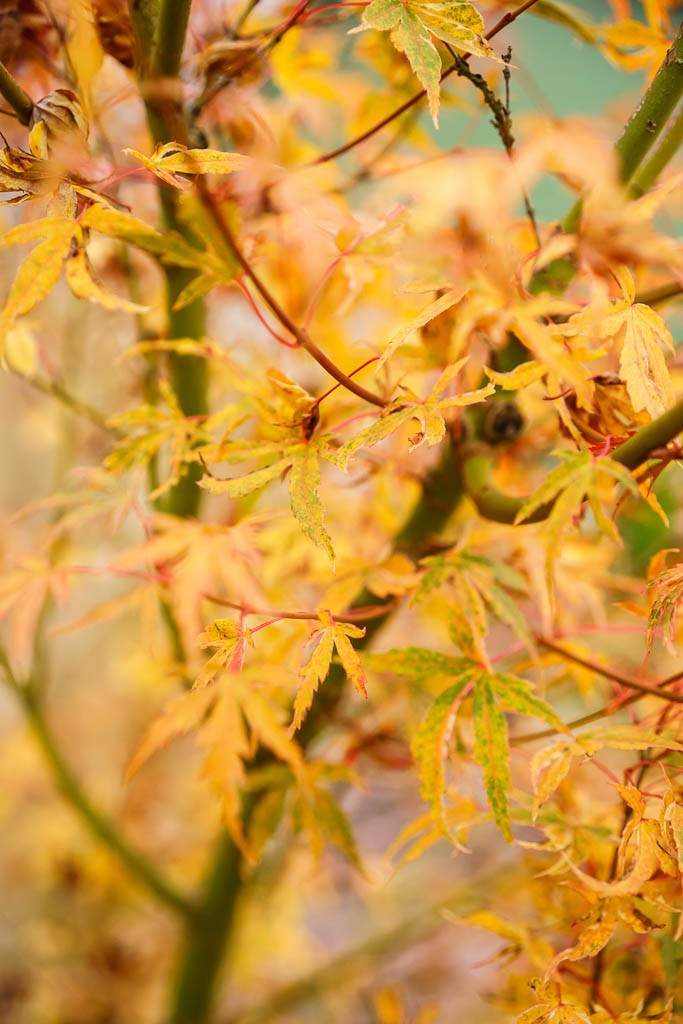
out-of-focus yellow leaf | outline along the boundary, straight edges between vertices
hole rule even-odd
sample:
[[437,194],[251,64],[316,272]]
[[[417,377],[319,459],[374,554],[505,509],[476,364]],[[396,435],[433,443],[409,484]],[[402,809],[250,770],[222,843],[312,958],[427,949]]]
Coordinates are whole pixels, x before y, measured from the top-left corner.
[[438,316],[458,303],[467,292],[468,288],[451,289],[431,303],[407,323],[402,325],[391,337],[377,364],[377,372],[379,372],[385,363],[407,338],[415,331],[429,323]]
[[5,346],[3,356],[3,360],[8,367],[27,377],[31,377],[36,371],[38,366],[38,357],[36,339],[33,331],[27,322],[19,321],[8,332],[5,338]]
[[49,294],[60,278],[64,261],[70,250],[74,224],[68,220],[35,247],[21,264],[11,285],[8,297],[0,314],[0,350],[7,332],[18,317],[26,314]]
[[92,88],[94,79],[101,66],[104,54],[96,28],[93,13],[93,5],[81,0],[71,0],[68,6],[66,43],[70,66],[73,70],[77,80],[81,97],[87,112],[92,108]]
[[150,307],[138,304],[107,291],[95,280],[94,273],[83,242],[82,234],[79,230],[76,240],[76,246],[72,246],[65,265],[65,277],[68,285],[75,297],[87,300],[99,305],[108,310],[117,310],[134,314],[141,314],[149,311]]
[[192,182],[187,178],[199,174],[211,174],[224,175],[243,169],[251,163],[250,158],[236,153],[230,153],[209,149],[189,149],[179,143],[172,142],[164,144],[158,144],[152,156],[148,157],[132,148],[124,151],[139,160],[145,168],[171,187],[186,190],[192,188]]
[[159,717],[152,722],[128,764],[125,775],[126,780],[131,779],[152,756],[166,746],[174,739],[189,732],[199,724],[209,706],[215,698],[213,693],[205,689],[203,690],[186,692],[173,699]]

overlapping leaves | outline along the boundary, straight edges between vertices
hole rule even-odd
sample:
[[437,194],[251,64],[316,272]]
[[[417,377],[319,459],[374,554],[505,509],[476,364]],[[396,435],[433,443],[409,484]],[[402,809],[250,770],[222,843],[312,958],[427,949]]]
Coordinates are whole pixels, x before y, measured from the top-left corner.
[[625,467],[608,457],[594,458],[589,451],[569,452],[555,452],[561,463],[550,472],[542,484],[522,506],[517,514],[515,522],[521,524],[537,513],[547,511],[542,531],[547,554],[547,571],[549,588],[552,594],[552,567],[560,546],[560,538],[573,521],[582,504],[587,501],[600,529],[618,543],[619,536],[614,523],[605,512],[601,493],[605,485],[617,482],[636,497],[640,493],[633,477]]
[[481,402],[495,392],[495,385],[489,384],[475,390],[449,394],[466,362],[466,358],[457,361],[444,369],[426,398],[422,400],[410,392],[385,408],[380,418],[341,446],[338,450],[334,462],[345,471],[352,457],[364,447],[371,447],[386,439],[403,425],[415,421],[416,431],[411,437],[411,450],[425,442],[430,446],[434,446],[443,440],[446,430],[445,414],[451,409],[462,408]]
[[132,148],[125,151],[140,161],[144,167],[156,176],[165,184],[178,189],[192,189],[192,176],[200,174],[213,174],[220,175],[232,173],[248,166],[250,162],[248,157],[235,153],[231,153],[210,149],[190,149],[176,142],[158,145],[150,158]]
[[637,412],[644,409],[655,419],[673,405],[675,396],[669,370],[666,363],[663,349],[673,351],[674,345],[671,333],[660,315],[649,306],[635,301],[635,287],[632,275],[627,268],[621,267],[615,271],[624,297],[605,306],[589,307],[571,318],[563,333],[570,335],[587,334],[599,338],[615,340],[620,349],[620,374],[626,383],[633,406]]
[[441,57],[432,38],[444,41],[467,53],[498,59],[483,35],[484,24],[480,14],[472,4],[454,0],[373,0],[363,13],[363,27],[391,32],[392,44],[407,57],[413,70],[427,94],[433,121],[438,127],[439,98],[439,85],[442,68]]
[[481,769],[489,805],[495,821],[507,842],[512,841],[509,800],[511,786],[508,733],[505,712],[511,712],[539,719],[561,733],[567,729],[552,708],[535,694],[527,680],[507,673],[496,672],[469,658],[456,658],[419,648],[409,648],[375,656],[371,662],[373,668],[417,678],[443,678],[449,682],[430,707],[412,742],[412,752],[417,764],[422,798],[430,805],[434,818],[446,833],[446,764],[457,717],[466,697],[472,696],[472,756]]
[[510,566],[462,547],[441,554],[427,557],[420,562],[426,569],[412,600],[419,602],[437,588],[448,585],[456,596],[454,612],[451,618],[450,629],[452,637],[464,653],[474,656],[481,652],[483,641],[488,631],[488,612],[512,629],[515,634],[529,649],[533,649],[533,639],[527,621],[519,607],[519,597],[526,592],[526,583],[517,571]]
[[155,753],[177,737],[196,729],[198,745],[206,751],[203,772],[214,787],[220,799],[225,826],[247,856],[253,857],[242,826],[242,791],[246,777],[245,763],[253,756],[256,743],[263,744],[295,774],[303,770],[303,755],[299,747],[289,738],[279,710],[254,682],[241,673],[246,644],[251,640],[248,633],[229,620],[217,620],[198,639],[199,646],[215,650],[196,678],[193,688],[172,700],[161,715],[150,726],[131,761],[127,773],[130,778]]
[[222,480],[208,475],[200,481],[200,485],[211,494],[239,498],[258,490],[289,472],[289,492],[292,513],[306,536],[326,552],[332,562],[334,558],[332,542],[324,523],[324,509],[318,494],[320,479],[319,457],[330,458],[331,452],[326,438],[306,440],[284,445],[271,442],[254,443],[243,450],[244,457],[275,454],[280,457],[263,467],[241,476]]
[[[37,243],[18,268],[0,315],[0,344],[17,319],[27,314],[50,294],[64,271],[67,283],[75,296],[98,304],[106,309],[134,313],[145,312],[147,308],[109,291],[98,281],[87,252],[89,234],[92,230],[134,245],[168,263],[197,270],[199,277],[203,279],[209,275],[212,282],[231,279],[234,270],[212,250],[196,248],[174,232],[160,232],[131,215],[100,205],[91,205],[77,221],[71,216],[51,216],[19,225],[0,237],[0,247]],[[185,300],[180,296],[179,305]]]

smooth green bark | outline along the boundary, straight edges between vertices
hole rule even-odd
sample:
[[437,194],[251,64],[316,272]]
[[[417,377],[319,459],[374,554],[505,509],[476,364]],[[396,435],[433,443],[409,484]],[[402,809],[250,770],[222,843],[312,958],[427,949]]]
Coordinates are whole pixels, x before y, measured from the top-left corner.
[[15,112],[21,124],[28,125],[31,119],[34,104],[31,99],[10,73],[2,62],[0,62],[0,93],[7,101]]

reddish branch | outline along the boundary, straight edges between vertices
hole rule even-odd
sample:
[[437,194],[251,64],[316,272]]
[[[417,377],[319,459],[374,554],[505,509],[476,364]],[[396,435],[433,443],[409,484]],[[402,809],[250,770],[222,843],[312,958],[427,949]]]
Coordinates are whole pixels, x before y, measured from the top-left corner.
[[345,373],[322,351],[309,335],[307,330],[294,321],[273,294],[244,254],[216,199],[199,174],[196,180],[196,189],[203,205],[211,217],[223,240],[256,290],[273,314],[292,336],[300,347],[304,348],[342,387],[371,404],[384,408],[389,404],[388,400],[363,387]]
[[[210,593],[204,593],[204,598],[216,604],[234,609],[244,615],[262,616],[275,621],[284,619],[293,620],[306,620],[319,621],[319,616],[317,612],[295,612],[271,609],[260,609],[244,603],[237,603]],[[389,602],[381,605],[372,605],[345,610],[332,615],[335,621],[360,622],[385,617],[393,602]]]
[[[620,707],[629,706],[645,696],[652,696],[670,703],[683,704],[683,694],[669,691],[669,687],[683,679],[683,669],[674,673],[653,685],[647,684],[575,653],[544,637],[540,636],[536,638],[538,645],[556,653],[566,660],[582,666],[633,691],[630,696],[620,702]],[[589,724],[609,714],[613,710],[614,702],[596,711],[567,723],[568,728],[572,729]],[[547,729],[515,736],[513,742],[517,745],[555,736],[557,730]]]

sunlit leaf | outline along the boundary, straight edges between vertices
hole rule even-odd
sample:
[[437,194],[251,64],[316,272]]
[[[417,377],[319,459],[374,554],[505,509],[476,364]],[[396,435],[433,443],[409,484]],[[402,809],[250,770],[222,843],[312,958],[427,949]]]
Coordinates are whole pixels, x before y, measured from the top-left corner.
[[328,611],[322,610],[318,613],[322,628],[315,630],[310,639],[314,645],[311,655],[300,671],[300,684],[294,702],[294,717],[291,728],[292,732],[297,730],[301,725],[312,704],[313,698],[319,686],[329,674],[333,651],[336,651],[348,679],[363,697],[367,697],[367,679],[358,654],[350,642],[350,638],[362,638],[366,631],[350,623],[337,622]]
[[125,151],[140,161],[146,169],[152,172],[166,184],[179,189],[186,189],[192,187],[186,176],[201,174],[228,174],[248,166],[250,162],[249,158],[235,153],[230,153],[209,149],[189,149],[176,142],[158,144],[152,156],[147,157],[131,148]]
[[312,635],[311,640],[313,647],[312,653],[300,672],[300,682],[294,702],[294,717],[292,725],[292,730],[297,730],[301,725],[312,704],[314,696],[320,684],[327,677],[334,649],[334,639],[332,631],[328,628],[323,628]]
[[468,53],[498,59],[483,36],[483,20],[472,4],[453,0],[411,0],[405,3],[400,0],[373,0],[363,12],[363,26],[383,31],[390,31],[393,45],[407,57],[413,70],[426,92],[433,121],[438,127],[439,85],[442,67],[441,58],[432,38],[440,39]]
[[292,462],[289,483],[289,489],[292,512],[305,535],[326,552],[332,564],[334,561],[334,553],[331,540],[324,524],[324,510],[318,494],[320,482],[320,471],[318,459],[319,452],[318,447],[313,441],[301,446]]

